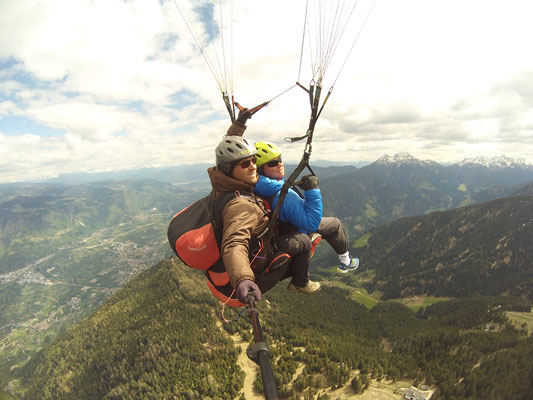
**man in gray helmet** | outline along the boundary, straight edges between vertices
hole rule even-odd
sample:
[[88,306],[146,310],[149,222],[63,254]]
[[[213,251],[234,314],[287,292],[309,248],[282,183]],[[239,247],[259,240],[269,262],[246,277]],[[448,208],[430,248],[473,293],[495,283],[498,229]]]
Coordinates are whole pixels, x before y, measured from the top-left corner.
[[[234,290],[231,297],[236,297],[245,304],[248,293],[252,292],[256,300],[261,300],[261,294],[273,287],[276,282],[292,275],[294,280],[302,277],[301,287],[310,283],[308,277],[308,263],[305,271],[292,271],[286,262],[282,267],[278,265],[274,268],[268,268],[270,260],[268,250],[272,239],[271,232],[259,239],[258,237],[268,225],[270,212],[265,205],[265,201],[253,194],[254,187],[258,179],[256,164],[256,149],[253,143],[243,138],[242,134],[246,128],[244,124],[248,117],[244,112],[231,126],[226,137],[215,147],[216,166],[208,169],[215,200],[229,192],[235,193],[235,197],[229,201],[222,211],[222,237],[220,247],[221,257],[231,286]],[[264,273],[270,269],[276,270],[272,273]],[[310,252],[311,248],[301,250]],[[217,286],[213,279],[211,285]],[[287,261],[290,257],[285,253]]]

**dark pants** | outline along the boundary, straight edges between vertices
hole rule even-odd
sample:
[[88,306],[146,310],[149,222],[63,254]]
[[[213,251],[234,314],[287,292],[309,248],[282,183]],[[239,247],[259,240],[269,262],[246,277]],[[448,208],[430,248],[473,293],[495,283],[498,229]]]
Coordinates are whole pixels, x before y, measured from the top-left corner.
[[288,234],[283,234],[278,236],[277,241],[277,245],[278,249],[288,253],[291,257],[290,270],[290,275],[292,278],[292,283],[297,286],[302,287],[306,286],[309,280],[309,267],[311,256],[312,243],[310,237],[304,233],[290,233]]
[[348,250],[348,246],[344,229],[341,222],[338,218],[332,217],[323,217],[317,231],[330,245],[334,250],[338,254],[345,254]]
[[[309,266],[311,258],[312,243],[309,235],[304,233],[297,233],[280,234],[277,239],[277,245],[278,249],[288,253],[291,257],[291,262],[287,277],[291,275],[293,284],[300,287],[305,287],[309,279]],[[343,227],[339,219],[334,217],[323,217],[317,231],[330,245],[337,254],[345,254],[348,250],[348,245]]]

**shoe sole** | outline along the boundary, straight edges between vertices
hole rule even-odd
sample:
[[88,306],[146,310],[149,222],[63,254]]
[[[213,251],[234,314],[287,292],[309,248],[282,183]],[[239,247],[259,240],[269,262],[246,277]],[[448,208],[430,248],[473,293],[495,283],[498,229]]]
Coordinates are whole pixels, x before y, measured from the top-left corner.
[[307,295],[311,295],[316,293],[321,290],[321,285],[318,289],[313,292],[308,293],[298,289],[294,289],[289,286],[287,287],[288,291],[292,293],[302,293]]

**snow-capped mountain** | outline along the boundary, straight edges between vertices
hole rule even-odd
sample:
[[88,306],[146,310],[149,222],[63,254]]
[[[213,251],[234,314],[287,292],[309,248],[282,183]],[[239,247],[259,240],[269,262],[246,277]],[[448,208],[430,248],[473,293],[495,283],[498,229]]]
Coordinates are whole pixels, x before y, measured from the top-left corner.
[[484,199],[495,198],[493,193],[503,193],[508,189],[533,180],[533,165],[529,164],[522,158],[514,159],[506,156],[494,157],[481,157],[466,159],[461,162],[448,166],[444,166],[434,161],[417,159],[408,153],[402,152],[393,156],[385,155],[366,167],[361,168],[361,173],[374,178],[381,179],[395,185],[402,185],[408,187],[415,184],[417,188],[438,188],[446,194],[457,189],[471,191],[470,196],[474,196],[481,191],[490,189],[489,197],[485,196]]
[[[533,165],[526,162],[525,158],[513,158],[502,155],[501,156],[489,157],[481,156],[473,158],[466,158],[462,161],[450,166],[453,169],[462,168],[481,167],[489,170],[512,169],[520,169],[533,171]],[[442,165],[432,160],[420,160],[406,152],[402,152],[391,156],[385,154],[373,163],[374,166],[396,166],[396,167],[409,165],[410,166],[435,167],[442,167]]]
[[524,158],[513,158],[502,155],[501,156],[489,157],[480,156],[473,158],[467,158],[460,162],[454,165],[460,167],[485,167],[491,169],[521,168],[522,169],[533,169],[533,165],[527,163]]
[[400,166],[404,165],[417,166],[427,167],[440,165],[434,161],[428,160],[421,160],[414,157],[406,152],[402,152],[394,155],[395,156],[390,156],[386,154],[374,162],[373,165]]
[[468,158],[456,164],[446,167],[456,180],[462,180],[464,184],[477,187],[490,186],[500,186],[508,188],[533,180],[533,165],[529,164],[522,158],[511,158],[503,155],[495,157],[484,157]]

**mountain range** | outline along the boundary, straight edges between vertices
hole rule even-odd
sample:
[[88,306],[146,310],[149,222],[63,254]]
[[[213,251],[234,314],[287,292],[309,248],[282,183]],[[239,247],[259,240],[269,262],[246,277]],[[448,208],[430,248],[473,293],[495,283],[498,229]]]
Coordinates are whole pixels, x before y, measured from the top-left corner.
[[[440,164],[434,161],[417,159],[408,153],[404,152],[390,156],[386,154],[374,162],[356,162],[351,164],[347,162],[331,162],[320,160],[311,160],[312,167],[318,171],[317,176],[322,176],[322,171],[331,171],[337,168],[347,167],[352,170],[364,167],[373,164],[378,165],[399,166],[410,165],[443,167],[452,169],[483,168],[493,171],[505,171],[507,175],[511,171],[515,172],[520,170],[529,172],[533,171],[533,165],[522,158],[512,158],[504,156],[466,158],[459,162],[451,164]],[[46,183],[73,184],[117,180],[142,179],[154,179],[179,184],[207,182],[206,169],[212,165],[210,164],[180,165],[168,167],[156,167],[127,170],[118,170],[99,172],[90,172],[70,173],[62,174],[45,182],[38,182],[38,184]],[[3,188],[23,185],[31,185],[31,182],[9,183],[0,184],[0,192]],[[506,183],[511,186],[516,184],[512,181]],[[291,170],[291,166],[287,164],[287,170]]]
[[[14,270],[46,255],[50,247],[75,241],[78,235],[86,235],[89,231],[124,222],[130,215],[155,208],[171,215],[210,191],[205,169],[186,166],[181,169],[144,169],[140,176],[160,177],[160,180],[118,180],[70,184],[53,183],[0,185],[0,273]],[[367,230],[402,217],[419,215],[438,210],[445,210],[502,197],[511,193],[517,186],[533,179],[533,166],[504,157],[488,159],[484,158],[468,160],[446,167],[435,162],[418,160],[406,153],[400,153],[392,157],[386,155],[369,165],[358,169],[353,166],[315,167],[315,172],[320,178],[325,214],[340,217],[352,238]],[[190,181],[202,177],[200,183]]]
[[[321,167],[313,168],[320,178],[326,214],[340,216],[355,246],[354,251],[361,260],[360,274],[342,276],[342,281],[379,299],[406,297],[416,295],[457,297],[461,296],[510,294],[531,300],[532,219],[533,189],[533,169],[525,163],[508,162],[501,158],[488,165],[466,162],[461,165],[444,166],[430,161],[421,161],[404,153],[391,157],[385,156],[373,163],[358,169],[353,166]],[[17,338],[34,323],[25,320],[20,306],[25,298],[31,299],[26,308],[34,320],[35,308],[47,324],[74,310],[73,323],[87,313],[87,305],[96,306],[109,297],[126,279],[118,279],[111,271],[114,267],[109,257],[117,257],[122,264],[121,275],[126,277],[128,265],[137,265],[133,258],[124,256],[122,240],[128,241],[128,252],[141,254],[161,248],[161,236],[154,230],[164,230],[166,221],[176,212],[210,190],[205,180],[199,186],[177,177],[177,185],[155,180],[107,181],[75,185],[57,184],[32,184],[0,185],[0,214],[2,230],[0,256],[0,278],[4,303],[1,320],[4,333],[12,330]],[[335,264],[335,257],[326,246],[319,246],[314,262],[326,267]],[[41,274],[47,281],[35,281],[35,277],[10,279],[5,272],[21,268],[22,273]],[[91,253],[79,246],[68,252],[69,246],[87,239],[90,248],[101,249],[101,253]],[[54,363],[48,353],[33,360],[32,365]],[[132,240],[136,224],[152,227]],[[16,365],[20,365],[21,358],[34,353],[16,350]],[[0,364],[0,374],[15,365],[7,359]],[[58,350],[65,342],[53,348],[59,360],[66,356]],[[12,339],[2,339],[6,351],[13,345]],[[155,323],[136,306],[140,318]],[[114,375],[120,373],[119,366],[109,363]],[[89,367],[84,376],[100,375]],[[55,302],[40,302],[42,294]],[[151,264],[145,263],[137,272],[149,268]],[[154,243],[140,249],[140,243],[148,245],[151,237]],[[63,249],[59,259],[55,252],[57,248]],[[215,348],[225,342],[215,339]],[[16,317],[18,322],[14,325],[8,321]],[[202,297],[199,303],[212,302]],[[122,292],[120,299],[129,301]],[[59,290],[55,283],[69,291]],[[56,258],[42,259],[48,254]],[[80,358],[88,357],[82,350]],[[103,292],[112,285],[113,291]],[[148,285],[140,280],[135,284]],[[116,231],[105,233],[108,228]]]
[[520,185],[533,180],[533,165],[515,162],[505,157],[492,158],[490,163],[482,166],[477,158],[449,166],[443,166],[433,161],[424,161],[417,159],[406,153],[399,153],[392,157],[386,155],[369,165],[354,171],[345,171],[321,181],[320,186],[322,190],[326,215],[335,215],[345,221],[351,234],[357,235],[368,229],[402,217],[420,215],[433,211],[450,209],[503,197],[509,194]]

